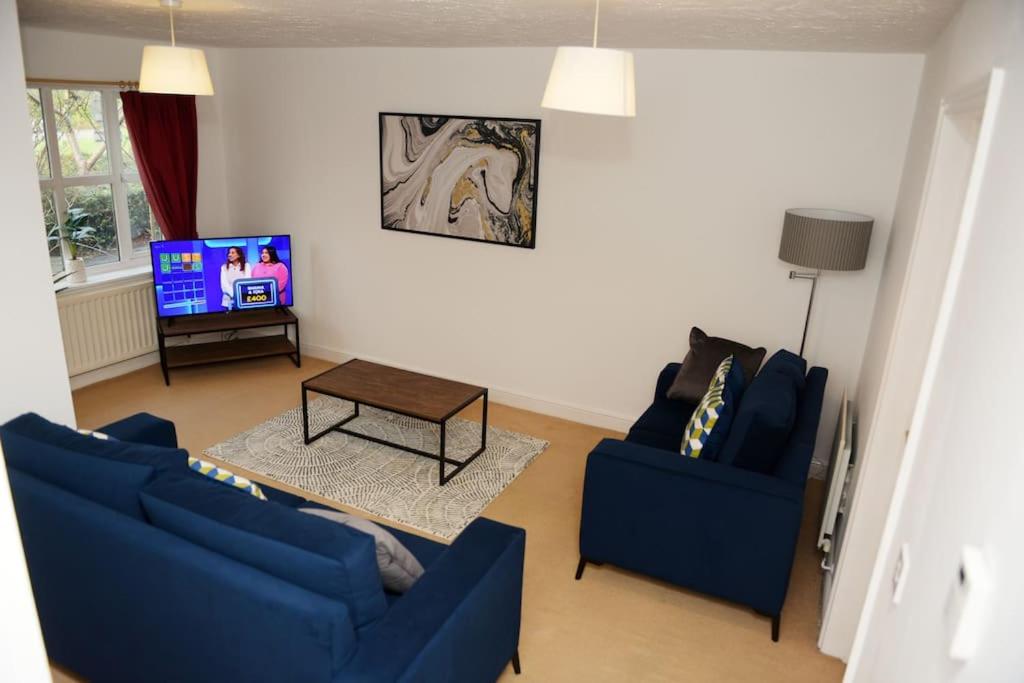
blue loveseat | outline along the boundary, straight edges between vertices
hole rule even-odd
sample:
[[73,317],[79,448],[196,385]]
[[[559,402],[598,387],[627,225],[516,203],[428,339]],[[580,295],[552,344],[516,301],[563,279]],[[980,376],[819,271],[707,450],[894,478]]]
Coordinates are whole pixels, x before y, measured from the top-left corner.
[[268,503],[190,471],[171,423],[142,413],[99,430],[118,440],[106,442],[60,427],[29,413],[0,427],[12,492],[47,650],[51,660],[92,681],[456,681],[468,683],[496,679],[511,661],[517,672],[525,531],[485,519],[477,519],[449,546],[391,530],[424,565],[426,572],[404,596],[383,592],[371,537],[341,525],[291,509],[307,501],[265,486]]
[[[590,453],[586,467],[580,529],[580,560],[575,578],[581,579],[587,563],[607,563],[748,606],[772,619],[772,639],[778,641],[780,622],[802,517],[805,486],[819,422],[827,371],[817,367],[807,370],[802,359],[782,351],[767,362],[742,396],[721,456],[737,457],[730,463],[688,458],[680,454],[683,432],[694,405],[665,397],[681,365],[674,363],[664,368],[658,379],[653,403],[633,426],[625,440],[604,439]],[[792,421],[781,426],[760,418],[786,412],[785,405],[791,405]],[[793,382],[793,395],[787,395],[776,371],[783,371]]]

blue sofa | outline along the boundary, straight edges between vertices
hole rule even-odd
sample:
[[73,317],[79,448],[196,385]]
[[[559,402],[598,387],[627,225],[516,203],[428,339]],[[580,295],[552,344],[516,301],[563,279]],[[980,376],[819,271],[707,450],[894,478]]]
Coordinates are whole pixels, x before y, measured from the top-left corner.
[[405,595],[391,595],[382,590],[371,536],[293,509],[306,500],[265,486],[268,503],[188,470],[185,451],[176,448],[174,424],[142,413],[100,429],[117,440],[104,442],[28,414],[0,427],[12,491],[46,646],[51,660],[92,681],[453,681],[469,683],[496,679],[511,661],[517,674],[525,531],[485,519],[477,519],[449,546],[391,529],[424,565],[426,572]]
[[[684,429],[694,405],[666,398],[666,393],[680,367],[676,362],[665,367],[658,379],[653,403],[633,427],[625,440],[604,439],[590,453],[586,466],[580,529],[580,560],[575,577],[580,580],[587,563],[607,563],[748,606],[772,619],[772,640],[779,639],[780,621],[802,517],[805,486],[819,422],[827,371],[816,367],[805,373],[806,365],[792,353],[780,352],[759,372],[742,397],[721,456],[737,456],[733,463],[687,458],[679,453]],[[764,420],[750,419],[783,410],[789,401],[794,416],[785,432]],[[788,385],[774,372],[784,370],[795,388],[789,397],[781,387]]]

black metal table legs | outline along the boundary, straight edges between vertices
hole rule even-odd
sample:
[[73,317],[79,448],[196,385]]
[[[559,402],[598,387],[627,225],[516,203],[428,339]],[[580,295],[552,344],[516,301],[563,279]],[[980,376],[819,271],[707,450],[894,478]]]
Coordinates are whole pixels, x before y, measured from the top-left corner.
[[[439,483],[442,487],[486,450],[486,443],[488,416],[488,393],[485,389],[481,394],[473,399],[483,398],[480,447],[466,458],[462,460],[453,459],[447,456],[447,423],[454,413],[432,424],[437,424],[439,428],[439,450],[437,454],[396,443],[370,435],[345,429],[342,427],[359,416],[360,403],[356,402],[353,414],[311,436],[309,430],[308,389],[302,387],[302,398],[303,436],[306,446],[331,432],[338,432],[436,460],[439,464]],[[455,467],[446,473],[446,465]],[[390,411],[402,414],[398,411]]]

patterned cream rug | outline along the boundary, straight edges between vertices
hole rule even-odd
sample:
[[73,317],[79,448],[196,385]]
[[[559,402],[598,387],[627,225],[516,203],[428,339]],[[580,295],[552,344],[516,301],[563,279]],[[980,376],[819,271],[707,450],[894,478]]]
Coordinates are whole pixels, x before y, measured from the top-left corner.
[[[205,450],[212,457],[355,508],[450,540],[456,536],[549,445],[547,441],[489,426],[486,450],[443,487],[438,485],[438,461],[334,431],[307,446],[303,443],[301,408],[296,408]],[[347,424],[345,428],[436,454],[439,440],[438,426],[361,405],[360,416]],[[447,456],[460,460],[479,448],[480,423],[454,418],[446,425]],[[353,411],[352,403],[322,396],[309,403],[311,435],[337,422]]]

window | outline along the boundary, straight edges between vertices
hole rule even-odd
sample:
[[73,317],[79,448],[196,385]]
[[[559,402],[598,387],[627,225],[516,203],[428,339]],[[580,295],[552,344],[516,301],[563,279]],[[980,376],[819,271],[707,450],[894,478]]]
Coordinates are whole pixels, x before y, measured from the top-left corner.
[[[64,221],[70,208],[80,208],[89,214],[88,225],[95,228],[94,239],[78,249],[88,268],[111,269],[130,263],[148,263],[148,242],[162,237],[143,190],[116,88],[67,88],[43,86],[27,88],[27,100],[32,123],[33,145],[42,198],[43,215],[47,234]],[[55,273],[63,270],[63,246],[59,240],[50,240],[51,269]]]

